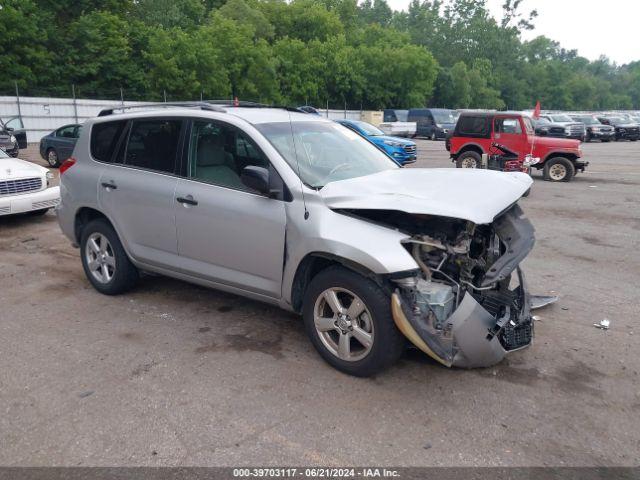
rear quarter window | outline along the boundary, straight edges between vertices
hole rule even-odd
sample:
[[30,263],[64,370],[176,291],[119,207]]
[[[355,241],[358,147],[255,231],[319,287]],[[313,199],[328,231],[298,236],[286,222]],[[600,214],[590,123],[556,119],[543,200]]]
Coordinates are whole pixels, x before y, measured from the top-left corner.
[[490,138],[490,124],[489,117],[481,116],[461,116],[458,121],[456,127],[456,135],[459,136],[469,137]]
[[114,151],[117,146],[120,137],[125,127],[127,122],[121,121],[104,122],[93,125],[91,133],[90,146],[91,154],[94,159],[104,162],[109,162],[112,160]]

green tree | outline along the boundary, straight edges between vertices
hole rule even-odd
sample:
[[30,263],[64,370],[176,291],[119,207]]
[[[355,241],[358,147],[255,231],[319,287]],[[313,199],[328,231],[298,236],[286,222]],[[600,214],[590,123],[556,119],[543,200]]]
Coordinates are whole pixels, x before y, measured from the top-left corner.
[[51,17],[39,9],[36,3],[31,0],[4,1],[0,9],[0,72],[0,90],[7,92],[13,92],[15,80],[22,89],[28,86],[33,86],[39,81],[52,82],[56,79],[51,73],[51,67],[54,63],[56,58],[55,52],[47,49],[47,42],[49,33],[48,24]]
[[256,8],[252,7],[243,0],[228,0],[218,11],[223,16],[234,20],[240,24],[247,24],[251,26],[254,32],[255,38],[260,38],[269,39],[273,37],[275,30],[273,26],[266,17],[263,12]]

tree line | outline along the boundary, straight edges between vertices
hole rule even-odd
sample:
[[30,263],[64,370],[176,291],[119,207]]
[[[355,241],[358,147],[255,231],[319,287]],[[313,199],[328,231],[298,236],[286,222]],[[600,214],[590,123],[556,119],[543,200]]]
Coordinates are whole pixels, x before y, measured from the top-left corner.
[[116,98],[120,89],[127,100],[237,98],[269,103],[374,109],[437,106],[456,108],[530,109],[537,99],[547,109],[640,109],[640,62],[619,66],[604,57],[592,62],[544,36],[523,42],[521,32],[532,29],[537,12],[522,12],[520,0],[505,0],[501,19],[490,16],[485,0],[413,0],[407,11],[393,11],[385,0],[214,0],[4,0],[0,5],[0,94],[14,94],[16,84],[23,95],[69,96],[71,84],[80,98]]

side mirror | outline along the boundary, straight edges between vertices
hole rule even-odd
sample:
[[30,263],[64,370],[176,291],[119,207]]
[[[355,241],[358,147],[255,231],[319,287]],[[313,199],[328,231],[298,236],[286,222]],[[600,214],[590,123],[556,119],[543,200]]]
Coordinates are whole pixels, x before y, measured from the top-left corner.
[[4,131],[5,129],[5,131],[10,133],[14,131],[14,128],[5,126]]
[[246,166],[241,173],[241,180],[244,185],[262,194],[271,196],[269,181],[269,172],[266,168],[255,166]]

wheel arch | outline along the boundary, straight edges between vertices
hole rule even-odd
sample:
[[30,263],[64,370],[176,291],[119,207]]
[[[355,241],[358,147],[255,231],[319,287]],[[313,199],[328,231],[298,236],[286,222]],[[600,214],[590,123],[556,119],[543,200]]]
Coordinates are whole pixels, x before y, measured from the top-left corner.
[[74,237],[77,244],[80,244],[81,237],[83,228],[90,222],[99,218],[105,219],[116,231],[114,224],[105,214],[94,208],[85,206],[78,209],[75,215],[74,222]]
[[546,154],[543,161],[540,165],[541,166],[549,160],[553,158],[560,157],[570,160],[573,164],[579,157],[576,153],[572,152],[560,151],[556,150]]
[[456,159],[461,155],[469,151],[473,151],[481,155],[486,152],[484,152],[484,150],[481,145],[480,145],[476,143],[469,143],[467,144],[466,144],[455,153],[450,155],[454,159]]
[[341,266],[372,280],[382,288],[386,288],[388,278],[396,277],[398,278],[415,274],[414,270],[389,274],[377,274],[367,267],[351,260],[331,253],[317,251],[309,253],[300,261],[295,272],[291,288],[291,306],[295,312],[301,313],[304,296],[307,288],[311,281],[322,271],[333,266]]

